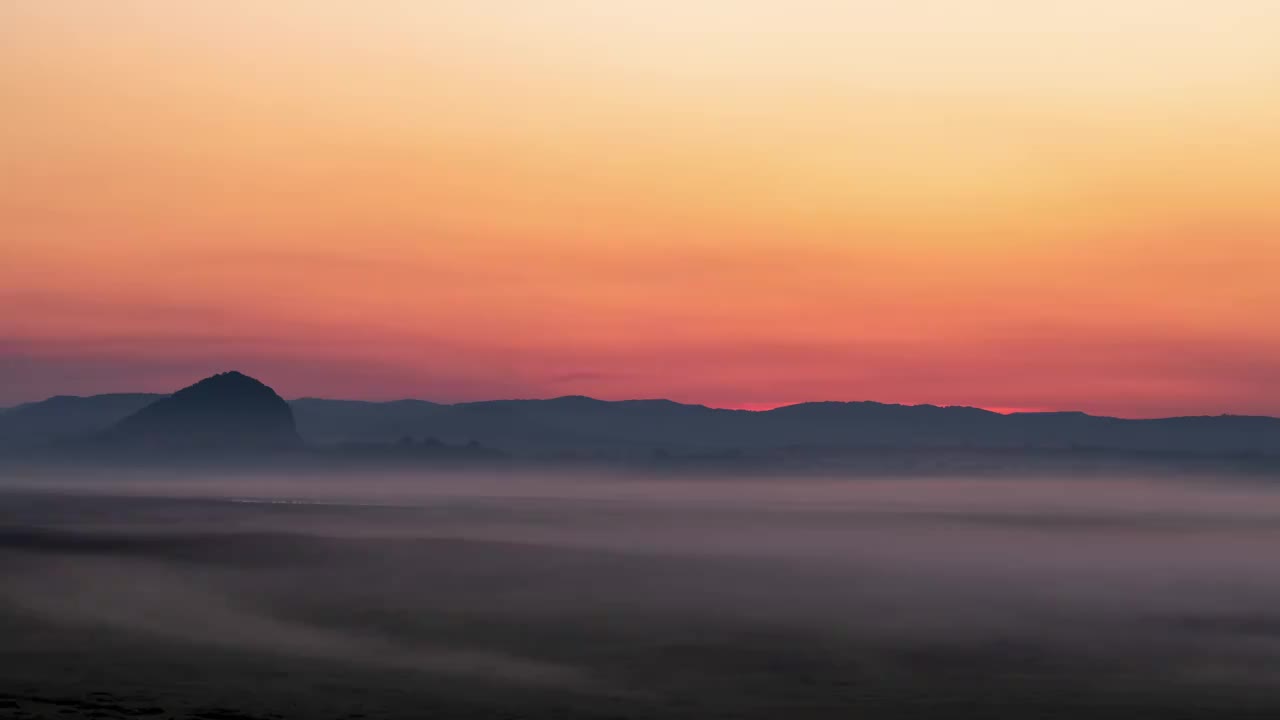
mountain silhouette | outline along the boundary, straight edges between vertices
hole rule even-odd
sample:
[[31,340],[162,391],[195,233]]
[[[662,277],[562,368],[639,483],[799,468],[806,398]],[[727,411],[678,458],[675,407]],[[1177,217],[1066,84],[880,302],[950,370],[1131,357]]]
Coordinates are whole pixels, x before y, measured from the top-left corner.
[[305,398],[286,403],[267,386],[239,373],[224,373],[168,396],[123,395],[86,398],[58,397],[0,412],[0,447],[32,447],[75,436],[95,435],[108,444],[183,447],[279,448],[299,445],[390,444],[427,438],[456,447],[475,442],[519,456],[554,456],[566,453],[607,457],[736,452],[959,448],[975,450],[1089,450],[1210,455],[1280,455],[1280,418],[1225,415],[1134,420],[1067,412],[1002,414],[972,407],[909,406],[868,402],[814,402],[763,411],[726,410],[662,400],[605,401],[576,396],[539,400],[504,400],[443,404],[414,400],[375,402]]
[[752,452],[785,449],[900,449],[953,448],[1007,450],[1100,450],[1213,455],[1260,454],[1280,456],[1280,418],[1226,415],[1135,420],[1095,416],[1075,412],[1003,414],[972,407],[911,406],[870,402],[814,402],[761,411],[727,410],[660,400],[601,401],[582,396],[539,400],[502,400],[443,405],[410,401],[387,403],[301,399],[292,402],[300,434],[310,442],[321,444],[348,442],[391,442],[401,436],[438,438],[450,443],[475,439],[487,446],[525,455],[571,452],[632,455],[663,451],[682,453]]
[[174,449],[217,449],[260,450],[292,448],[301,444],[291,408],[274,390],[257,380],[233,370],[209,377],[146,406],[120,421],[106,433],[106,440],[121,445]]
[[57,396],[43,401],[28,403],[0,411],[0,446],[20,446],[45,443],[70,438],[80,437],[102,432],[122,419],[165,396],[158,394],[137,393],[133,394],[106,394],[87,397]]

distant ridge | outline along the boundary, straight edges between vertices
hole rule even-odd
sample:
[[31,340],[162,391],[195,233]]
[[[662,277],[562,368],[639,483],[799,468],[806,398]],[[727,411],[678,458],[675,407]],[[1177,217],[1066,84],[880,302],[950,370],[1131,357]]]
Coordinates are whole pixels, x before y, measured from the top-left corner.
[[291,408],[274,390],[257,380],[234,370],[212,376],[147,405],[114,425],[103,438],[114,444],[170,449],[285,449],[301,445]]
[[27,403],[0,411],[0,446],[19,446],[44,443],[101,432],[123,418],[166,396],[161,394],[133,393],[119,393],[84,397],[56,396],[43,401]]
[[329,443],[349,441],[384,442],[400,436],[441,438],[447,441],[476,440],[488,446],[525,454],[568,452],[632,454],[660,451],[687,452],[767,451],[780,449],[955,448],[980,449],[1089,449],[1188,454],[1280,454],[1280,418],[1240,416],[1212,416],[1138,420],[1093,416],[1078,412],[1002,414],[973,407],[908,406],[870,402],[822,402],[797,404],[764,411],[728,410],[661,400],[604,401],[578,396],[540,400],[502,400],[445,405],[409,402],[381,403],[305,399],[292,402],[300,434],[310,442]]
[[0,445],[33,444],[93,431],[120,444],[170,446],[186,443],[234,447],[283,447],[355,443],[440,442],[458,445],[474,443],[522,456],[642,456],[664,454],[854,451],[864,449],[1086,450],[1211,455],[1280,455],[1280,418],[1222,415],[1133,420],[1088,415],[1080,412],[1028,412],[1003,414],[972,407],[909,406],[868,402],[813,402],[762,411],[728,410],[661,400],[604,401],[580,396],[535,400],[498,400],[447,405],[417,400],[378,402],[305,398],[286,403],[271,388],[236,371],[211,377],[170,396],[127,395],[52,399],[0,412]]

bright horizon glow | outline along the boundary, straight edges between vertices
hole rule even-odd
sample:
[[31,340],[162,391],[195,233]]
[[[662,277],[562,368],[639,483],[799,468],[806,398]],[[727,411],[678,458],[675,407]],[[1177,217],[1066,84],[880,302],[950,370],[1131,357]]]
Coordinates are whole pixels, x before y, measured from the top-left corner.
[[1280,415],[1280,43],[1280,4],[1267,0],[1081,0],[866,0],[612,0],[386,2],[375,6],[351,0],[204,3],[14,0],[0,9],[0,383],[0,407],[60,394],[173,390],[217,371],[237,367],[290,396],[453,401],[580,394],[610,399],[657,397],[723,407],[771,407],[811,399],[1074,410],[1128,417],[1227,413]]

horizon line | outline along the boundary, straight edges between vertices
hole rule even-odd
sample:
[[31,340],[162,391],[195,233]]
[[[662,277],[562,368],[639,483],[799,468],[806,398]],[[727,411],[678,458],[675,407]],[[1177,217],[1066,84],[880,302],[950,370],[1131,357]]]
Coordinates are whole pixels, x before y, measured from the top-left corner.
[[[432,400],[412,396],[386,399],[376,399],[303,395],[283,399],[289,403],[305,401],[349,402],[375,404],[388,404],[400,402],[417,402],[445,406],[508,402],[543,402],[571,399],[580,399],[603,403],[663,402],[678,405],[730,412],[766,413],[776,410],[807,405],[828,404],[868,404],[889,407],[975,410],[1005,417],[1042,414],[1079,415],[1096,418],[1139,421],[1196,418],[1260,418],[1280,420],[1280,415],[1229,413],[1133,416],[1096,414],[1081,410],[1006,406],[954,405],[896,402],[866,399],[856,400],[809,400],[776,404],[770,403],[748,403],[732,406],[680,401],[662,397],[608,399],[582,394],[567,394],[547,397],[502,397],[451,402]],[[170,396],[172,392],[122,391],[86,395],[56,394],[42,399],[0,407],[1,412],[62,398],[87,398],[117,395],[154,395],[159,397]]]
[[1006,406],[985,406],[960,404],[914,403],[864,399],[856,400],[810,400],[780,403],[748,403],[738,406],[716,405],[675,400],[663,397],[640,397],[609,399],[582,394],[569,394],[544,397],[506,397],[450,402],[431,400],[415,397],[405,397],[382,400],[312,396],[285,398],[286,402],[310,400],[341,402],[359,402],[373,404],[386,404],[398,402],[420,402],[444,406],[505,402],[543,402],[568,399],[582,399],[605,403],[664,402],[683,406],[735,412],[765,413],[775,410],[806,405],[831,404],[849,405],[856,404],[869,404],[890,407],[974,410],[1002,416],[1047,414],[1068,415],[1080,415],[1097,418],[1125,420],[1147,420],[1230,417],[1280,419],[1279,415],[1233,413],[1227,412],[1172,415],[1133,416],[1098,414],[1076,409],[1060,409]]

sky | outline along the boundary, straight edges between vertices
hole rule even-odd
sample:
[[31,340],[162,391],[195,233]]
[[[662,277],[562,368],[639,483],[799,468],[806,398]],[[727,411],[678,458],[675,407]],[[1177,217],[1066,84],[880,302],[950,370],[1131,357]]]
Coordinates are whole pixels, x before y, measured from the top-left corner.
[[607,399],[662,397],[723,407],[762,408],[810,400],[870,400],[1012,409],[1075,409],[1130,417],[1231,413],[1280,415],[1280,29],[1280,4],[1271,0],[609,0],[294,0],[181,3],[158,0],[8,0],[0,14],[0,406],[61,394],[173,390],[219,370],[241,369],[290,396],[464,400],[585,394]]

